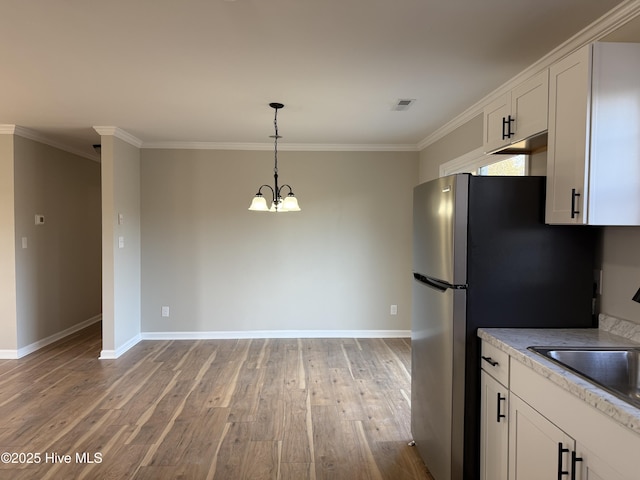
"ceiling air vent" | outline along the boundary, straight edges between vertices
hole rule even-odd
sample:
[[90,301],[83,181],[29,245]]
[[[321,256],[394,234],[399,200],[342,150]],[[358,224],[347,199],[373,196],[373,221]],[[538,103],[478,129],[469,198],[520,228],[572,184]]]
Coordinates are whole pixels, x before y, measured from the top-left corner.
[[415,99],[399,99],[393,107],[393,110],[398,111],[403,111],[408,110],[415,101]]

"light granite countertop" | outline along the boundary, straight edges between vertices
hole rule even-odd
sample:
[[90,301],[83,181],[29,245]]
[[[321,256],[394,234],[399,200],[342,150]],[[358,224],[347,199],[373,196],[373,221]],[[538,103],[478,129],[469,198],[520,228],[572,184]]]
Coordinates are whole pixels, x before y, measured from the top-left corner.
[[[621,330],[614,330],[618,335],[611,333],[602,327],[609,329],[609,324],[615,324],[618,328],[621,324],[614,319],[600,317],[600,329],[525,329],[491,328],[479,329],[477,336],[510,355],[513,359],[522,363],[628,428],[640,435],[640,409],[627,403],[603,389],[538,354],[527,349],[531,346],[550,346],[611,347],[640,346],[633,335],[620,336]],[[630,326],[627,330],[635,330],[635,326]]]

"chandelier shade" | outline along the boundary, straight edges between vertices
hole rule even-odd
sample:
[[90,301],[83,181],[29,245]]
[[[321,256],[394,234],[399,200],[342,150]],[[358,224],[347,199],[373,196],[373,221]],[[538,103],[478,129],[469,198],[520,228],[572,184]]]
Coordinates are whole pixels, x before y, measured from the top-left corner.
[[268,209],[266,200],[262,194],[258,193],[253,199],[249,208],[249,210],[256,211],[267,211]]
[[[290,185],[286,184],[278,186],[278,139],[282,138],[279,134],[278,130],[277,119],[278,110],[285,106],[280,103],[270,103],[269,105],[275,110],[274,123],[275,134],[270,138],[274,138],[274,187],[266,184],[260,186],[248,209],[251,211],[265,211],[279,213],[300,211],[301,209]],[[272,202],[269,208],[267,206],[267,201],[262,192],[263,187],[271,190],[272,196]],[[288,194],[283,199],[282,190],[285,186],[288,190]]]

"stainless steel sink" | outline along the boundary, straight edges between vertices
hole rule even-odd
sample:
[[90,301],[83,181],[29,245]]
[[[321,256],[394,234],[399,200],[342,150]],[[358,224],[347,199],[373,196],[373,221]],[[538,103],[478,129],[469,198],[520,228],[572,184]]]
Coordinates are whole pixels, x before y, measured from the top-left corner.
[[635,406],[640,408],[640,348],[608,348],[560,347],[529,347],[530,350],[543,356],[565,368],[570,370],[615,395],[621,399]]

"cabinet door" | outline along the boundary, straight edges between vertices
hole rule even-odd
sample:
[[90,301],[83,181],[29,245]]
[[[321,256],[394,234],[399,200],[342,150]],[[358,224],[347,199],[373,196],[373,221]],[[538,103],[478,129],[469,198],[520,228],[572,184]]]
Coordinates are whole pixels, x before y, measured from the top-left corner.
[[520,141],[546,130],[548,125],[548,110],[549,76],[548,69],[544,71],[517,86],[511,91],[485,106],[483,110],[484,121],[483,130],[483,143],[484,151],[488,153],[495,151],[501,148]]
[[548,96],[549,90],[548,69],[544,71],[519,85],[512,90],[511,99],[511,112],[515,122],[512,129],[515,133],[510,142],[517,142],[547,130],[548,122]]
[[511,143],[511,138],[505,135],[508,132],[506,126],[503,126],[503,120],[507,118],[511,112],[511,93],[502,96],[496,100],[484,107],[483,112],[484,119],[483,130],[483,148],[486,153],[492,152]]
[[571,456],[575,443],[573,439],[518,397],[512,393],[510,397],[509,432],[509,480],[538,480],[543,479],[570,478],[568,474],[570,470]]
[[480,476],[481,480],[507,480],[508,468],[508,390],[483,370],[481,374],[481,472]]
[[591,82],[591,46],[587,45],[550,67],[549,76],[549,122],[547,164],[547,189],[546,222],[554,224],[583,224],[586,218],[587,179],[588,171],[586,165],[588,161],[589,123],[589,113]]
[[593,45],[592,77],[591,132],[589,174],[588,223],[592,225],[640,225],[640,81],[640,43],[606,43],[598,42]]
[[624,476],[617,471],[593,452],[588,449],[579,442],[576,442],[576,451],[575,456],[578,461],[573,461],[576,471],[575,480],[629,480],[638,478],[638,471],[634,468],[630,468]]

